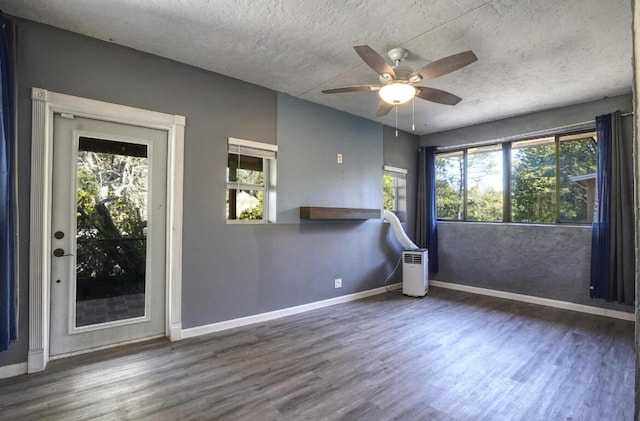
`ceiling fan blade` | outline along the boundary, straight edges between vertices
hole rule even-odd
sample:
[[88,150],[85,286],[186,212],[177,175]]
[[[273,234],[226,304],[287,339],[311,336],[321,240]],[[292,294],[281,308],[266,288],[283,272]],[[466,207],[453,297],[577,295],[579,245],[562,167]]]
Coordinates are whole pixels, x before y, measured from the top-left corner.
[[353,47],[362,60],[381,76],[391,80],[394,80],[396,77],[394,70],[389,65],[383,57],[370,47],[367,45],[360,45]]
[[448,105],[455,105],[461,101],[461,98],[448,92],[440,90],[433,88],[416,86],[417,91],[416,96],[422,99],[433,102]]
[[345,87],[322,90],[322,93],[328,94],[335,93],[356,92],[361,91],[377,91],[381,88],[379,85],[358,85],[356,86]]
[[461,53],[455,54],[433,62],[415,71],[409,76],[409,81],[418,74],[422,79],[420,80],[428,80],[453,72],[474,62],[478,59],[472,51],[466,51]]
[[381,99],[376,115],[377,117],[381,117],[386,115],[393,109],[394,105],[388,103],[382,100]]

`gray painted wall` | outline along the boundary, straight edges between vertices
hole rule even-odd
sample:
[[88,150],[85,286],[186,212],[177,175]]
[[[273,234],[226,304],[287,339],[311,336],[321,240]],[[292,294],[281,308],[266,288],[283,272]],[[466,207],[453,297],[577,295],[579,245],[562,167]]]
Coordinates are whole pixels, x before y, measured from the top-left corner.
[[526,138],[534,134],[542,133],[551,129],[568,126],[573,126],[575,130],[584,127],[594,127],[595,116],[612,112],[619,109],[625,112],[632,110],[632,93],[591,102],[533,113],[476,125],[448,131],[422,136],[420,142],[422,146],[428,146],[449,147],[459,145],[467,145],[508,140],[513,137],[518,138]]
[[[382,126],[374,122],[283,94],[278,94],[278,176],[277,223],[299,223],[299,206],[349,207],[360,208],[380,208],[382,201],[381,185],[383,158]],[[343,164],[337,163],[337,154],[343,154]]]
[[[631,312],[633,307],[589,298],[589,282],[591,243],[591,226],[583,226],[448,222],[439,222],[438,227],[439,273],[431,277],[438,280],[547,298]],[[625,111],[631,110],[631,94],[584,104],[517,117],[422,137],[420,144],[442,146],[464,145],[538,132],[562,126],[591,121],[598,115],[612,112],[618,109]],[[624,118],[623,122],[625,135],[630,143],[633,139],[631,118]]]
[[589,280],[591,245],[591,228],[587,226],[566,226],[482,223],[466,223],[442,222],[438,224],[439,273],[431,278],[438,280],[582,304],[603,307],[632,312],[634,308],[589,298]]
[[[227,136],[272,143],[278,143],[278,124],[294,117],[303,119],[311,126],[298,125],[282,126],[283,134],[290,130],[290,137],[283,136],[282,155],[278,163],[282,190],[278,193],[286,217],[286,208],[301,205],[303,198],[290,196],[311,188],[326,199],[342,196],[346,205],[355,206],[361,198],[364,206],[380,207],[381,203],[381,168],[384,155],[403,155],[392,149],[417,149],[418,137],[404,134],[401,142],[387,142],[379,125],[339,112],[296,100],[295,107],[278,108],[278,94],[267,89],[162,58],[17,18],[18,28],[18,91],[20,255],[19,268],[20,307],[19,340],[0,356],[0,366],[25,362],[28,345],[28,263],[31,110],[30,89],[35,86],[56,92],[186,116],[185,145],[183,284],[183,327],[187,328],[297,305],[382,286],[399,253],[389,229],[381,220],[356,223],[229,225],[225,223],[225,179]],[[320,144],[329,140],[331,156],[343,143],[346,166],[355,182],[319,179],[327,169],[315,154],[324,150]],[[287,157],[287,148],[299,139],[306,147],[316,143],[316,149],[299,148],[294,164]],[[343,289],[333,288],[334,277],[343,277]],[[349,166],[357,157],[359,166]],[[333,186],[330,195],[325,189]],[[307,162],[303,168],[297,162]]]

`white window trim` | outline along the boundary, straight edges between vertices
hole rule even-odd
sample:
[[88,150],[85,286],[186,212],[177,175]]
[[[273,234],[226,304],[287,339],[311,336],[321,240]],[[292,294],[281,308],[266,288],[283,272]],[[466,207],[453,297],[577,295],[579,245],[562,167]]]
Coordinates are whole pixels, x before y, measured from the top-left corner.
[[[247,184],[231,182],[227,182],[227,189],[244,190],[256,190],[265,191],[267,190],[265,186],[263,185],[259,185]],[[266,181],[265,179],[265,185],[266,183],[267,179]],[[266,176],[263,177],[266,178]]]
[[27,371],[31,373],[44,370],[49,360],[50,290],[51,259],[52,251],[49,237],[51,229],[50,218],[52,187],[53,119],[55,112],[72,114],[89,118],[164,130],[168,132],[167,183],[167,233],[166,250],[167,262],[166,273],[167,281],[166,288],[165,335],[172,341],[182,339],[181,312],[183,198],[184,141],[185,117],[157,112],[57,93],[34,87],[31,94],[32,108],[30,226],[29,277],[29,347],[27,359]]
[[[234,153],[242,155],[255,156],[263,159],[263,171],[264,185],[260,186],[256,185],[227,182],[226,190],[234,189],[237,190],[259,190],[264,192],[263,197],[263,220],[250,220],[246,221],[234,219],[228,219],[226,214],[225,219],[227,224],[262,224],[275,223],[276,212],[275,205],[275,197],[276,163],[278,147],[277,145],[232,137],[228,137],[228,144],[227,153]],[[249,148],[255,151],[243,151],[242,148]],[[235,147],[239,147],[239,150],[235,150]],[[264,153],[259,152],[264,150]]]
[[407,169],[397,167],[389,166],[385,165],[384,167],[383,165],[383,171],[387,173],[394,173],[401,174],[405,176],[407,175],[408,171]]
[[250,140],[236,138],[232,137],[228,137],[228,144],[231,145],[243,146],[258,149],[262,149],[270,151],[277,152],[278,150],[278,146],[273,144],[269,144]]

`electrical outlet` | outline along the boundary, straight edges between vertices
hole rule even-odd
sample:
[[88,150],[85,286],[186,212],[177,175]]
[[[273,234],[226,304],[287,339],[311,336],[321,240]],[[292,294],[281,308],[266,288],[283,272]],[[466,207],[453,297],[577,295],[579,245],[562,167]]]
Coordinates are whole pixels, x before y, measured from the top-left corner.
[[340,278],[336,279],[334,279],[334,288],[342,288],[342,279]]
[[343,162],[343,155],[339,153],[338,155],[337,153],[337,162],[338,164],[342,164]]

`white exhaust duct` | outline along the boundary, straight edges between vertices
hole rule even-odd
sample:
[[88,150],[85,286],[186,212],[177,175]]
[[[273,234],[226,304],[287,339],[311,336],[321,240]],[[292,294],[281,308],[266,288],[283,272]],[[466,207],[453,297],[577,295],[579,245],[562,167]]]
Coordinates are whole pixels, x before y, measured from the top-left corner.
[[399,220],[395,214],[387,210],[384,210],[384,219],[389,222],[399,243],[406,249],[420,249],[416,244],[412,242],[406,234]]
[[403,263],[403,294],[416,297],[420,297],[426,295],[428,288],[428,260],[427,249],[421,249],[408,238],[397,216],[388,210],[384,210],[384,217],[391,225],[397,239],[404,248],[402,257]]

